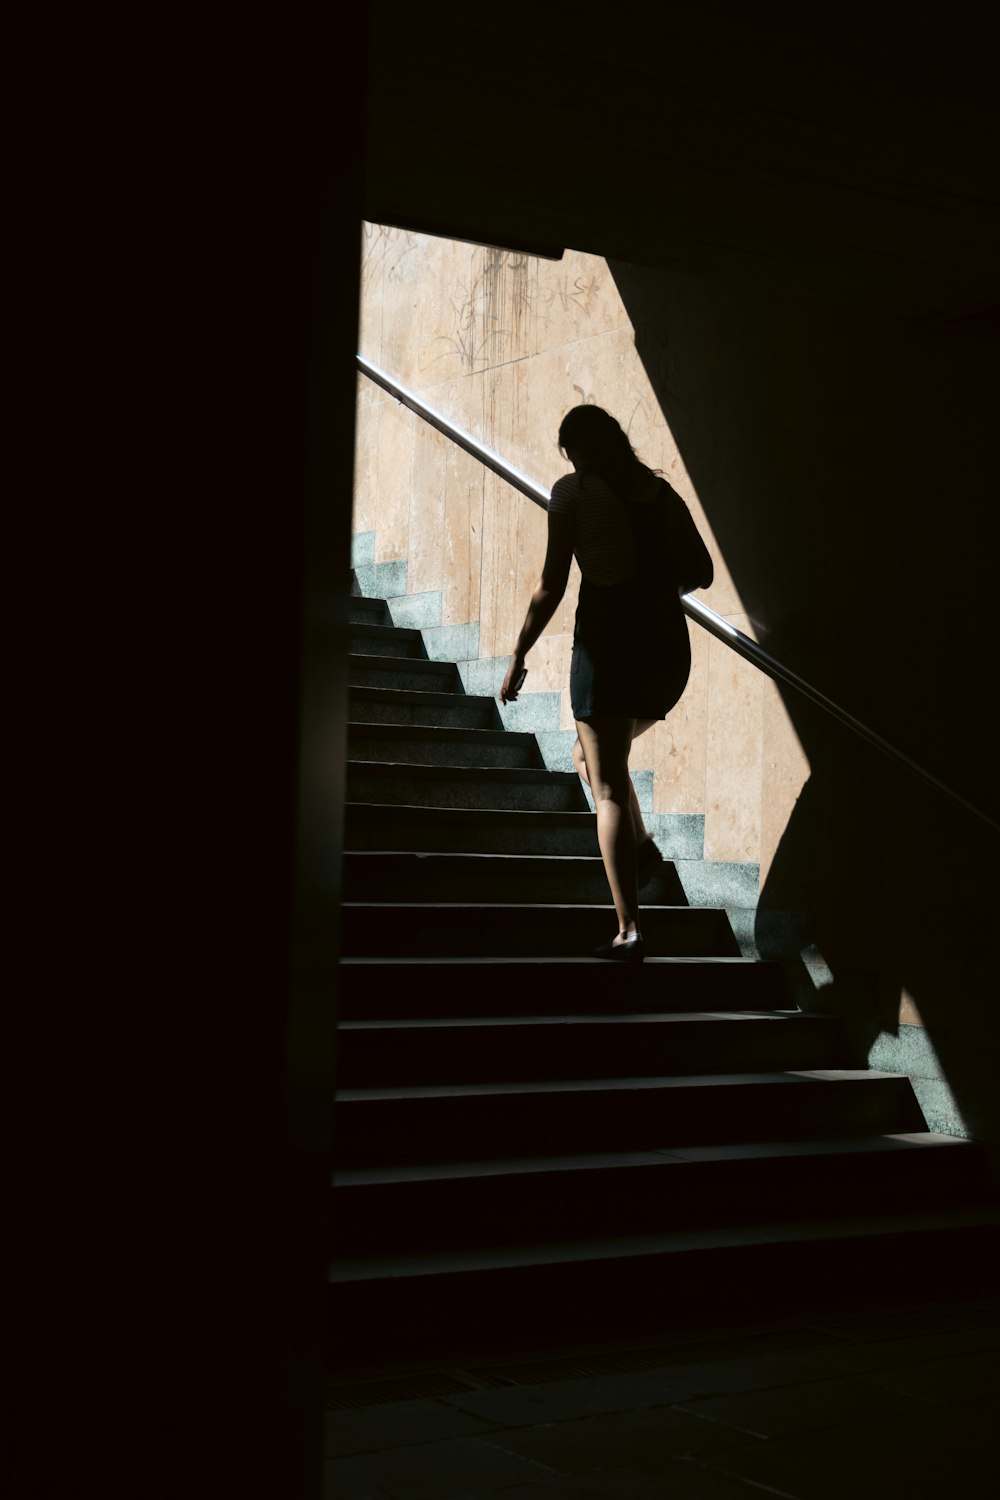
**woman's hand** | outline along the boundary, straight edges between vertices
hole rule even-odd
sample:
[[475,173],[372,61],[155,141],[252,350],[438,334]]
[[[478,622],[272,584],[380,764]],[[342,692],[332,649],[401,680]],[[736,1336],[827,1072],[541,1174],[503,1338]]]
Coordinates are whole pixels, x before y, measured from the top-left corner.
[[511,658],[511,662],[498,695],[501,703],[506,704],[516,700],[526,674],[523,656],[516,654]]

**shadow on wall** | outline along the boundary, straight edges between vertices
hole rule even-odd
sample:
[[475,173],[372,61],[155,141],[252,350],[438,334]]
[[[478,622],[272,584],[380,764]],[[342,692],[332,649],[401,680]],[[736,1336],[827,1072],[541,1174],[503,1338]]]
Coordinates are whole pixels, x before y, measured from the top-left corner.
[[[1000,639],[992,571],[997,553],[995,367],[999,327],[995,315],[919,326],[847,309],[773,299],[656,269],[609,263],[635,332],[638,353],[761,643],[779,659],[991,817],[1000,822],[991,703]],[[999,897],[1000,836],[787,688],[783,698],[812,770],[777,848],[758,906],[762,930],[769,912],[808,910],[833,980],[817,998],[847,1018],[860,1065],[878,1038],[898,1032],[902,989],[913,999],[969,1135],[1000,1143],[998,968],[989,950]]]

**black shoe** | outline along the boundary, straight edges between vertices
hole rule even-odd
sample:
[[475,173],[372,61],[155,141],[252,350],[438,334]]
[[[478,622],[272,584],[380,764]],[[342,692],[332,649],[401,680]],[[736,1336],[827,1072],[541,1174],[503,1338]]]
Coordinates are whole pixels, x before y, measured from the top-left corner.
[[653,877],[663,863],[663,857],[653,838],[649,837],[640,844],[637,853],[637,880],[640,887],[646,885]]
[[618,962],[631,963],[641,963],[644,958],[644,946],[642,936],[637,933],[628,936],[623,943],[615,944],[613,941],[603,944],[594,950],[594,957]]

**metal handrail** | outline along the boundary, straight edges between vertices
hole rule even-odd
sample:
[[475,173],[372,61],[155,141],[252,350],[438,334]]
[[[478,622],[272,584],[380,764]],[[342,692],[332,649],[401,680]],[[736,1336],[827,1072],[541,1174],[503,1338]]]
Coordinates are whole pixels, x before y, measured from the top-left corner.
[[[821,708],[864,740],[925,781],[999,833],[1000,824],[941,780],[764,650],[758,643],[731,625],[724,617],[690,594],[680,596],[682,607],[689,617],[772,679],[786,684]],[[543,509],[548,510],[549,492],[529,476],[435,410],[414,393],[359,353],[355,361],[361,372],[436,429]]]
[[424,402],[400,383],[358,353],[356,360],[358,368],[375,383],[379,385],[436,429],[497,474],[547,512],[550,493],[524,472],[518,469]]

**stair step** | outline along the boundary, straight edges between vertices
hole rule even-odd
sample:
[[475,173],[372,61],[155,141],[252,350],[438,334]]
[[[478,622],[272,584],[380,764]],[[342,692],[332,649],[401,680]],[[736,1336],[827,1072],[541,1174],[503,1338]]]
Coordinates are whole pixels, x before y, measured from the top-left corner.
[[460,693],[464,691],[456,664],[392,656],[350,654],[348,661],[348,688],[373,687],[440,693],[449,692]]
[[545,769],[534,734],[492,729],[388,725],[373,725],[352,721],[348,726],[348,751],[351,761],[470,768]]
[[[446,957],[453,956],[586,956],[615,933],[614,911],[612,906],[425,903],[348,903],[342,906],[341,950],[346,956]],[[715,908],[665,907],[643,907],[641,924],[648,953],[678,956],[739,956],[740,949],[724,910]],[[609,974],[606,984],[627,985],[641,965],[614,964],[598,959],[590,959]],[[619,997],[629,992],[619,988],[612,992]]]
[[337,1039],[337,1074],[339,1086],[347,1088],[518,1080],[586,1079],[596,1075],[629,1077],[640,1071],[700,1074],[707,1072],[777,1071],[842,1065],[839,1023],[832,1017],[747,1011],[732,1013],[689,1013],[487,1017],[458,1019],[422,1018],[400,1021],[341,1021]]
[[361,624],[391,625],[392,621],[387,602],[382,599],[369,599],[359,596],[350,596],[348,603],[350,625]]
[[[599,904],[609,901],[609,888],[602,860],[597,856],[444,855],[385,851],[350,851],[344,856],[343,873],[345,898],[354,901],[407,901],[417,895],[427,901],[457,901],[474,892],[478,900],[505,903],[512,901]],[[674,865],[666,860],[641,890],[642,905],[684,906],[688,901]]]
[[928,1267],[939,1284],[961,1286],[964,1297],[993,1296],[1000,1249],[1000,1210],[980,1206],[816,1220],[791,1216],[767,1225],[696,1228],[648,1234],[336,1262],[330,1268],[327,1308],[329,1345],[335,1362],[356,1365],[372,1359],[372,1329],[378,1329],[377,1360],[483,1359],[484,1353],[612,1339],[645,1341],[711,1320],[716,1326],[857,1311],[873,1302],[927,1300]]
[[983,1147],[958,1138],[925,1132],[838,1140],[774,1141],[573,1156],[344,1170],[334,1174],[331,1252],[340,1259],[375,1254],[393,1245],[394,1253],[493,1246],[597,1236],[613,1224],[619,1233],[639,1234],[730,1225],[743,1227],[782,1221],[792,1203],[800,1218],[813,1213],[819,1218],[997,1204],[996,1184]]
[[353,655],[427,660],[423,638],[420,630],[408,627],[398,627],[392,624],[381,624],[365,622],[352,622],[349,631],[349,652]]
[[859,1234],[865,1236],[965,1224],[1000,1226],[1000,1208],[993,1206],[966,1206],[947,1209],[918,1209],[909,1213],[866,1215],[841,1219],[805,1220],[791,1217],[765,1225],[688,1229],[641,1235],[604,1235],[585,1240],[561,1240],[545,1244],[533,1242],[512,1246],[418,1255],[395,1254],[333,1263],[328,1279],[333,1283],[393,1280],[408,1276],[427,1278],[436,1274],[483,1272],[612,1261],[624,1269],[630,1260],[651,1255],[662,1256],[749,1244],[800,1244],[820,1240],[844,1240]]
[[537,812],[522,808],[430,808],[348,801],[345,808],[345,848],[352,849],[415,850],[431,853],[498,854],[579,854],[600,856],[596,821],[592,812]]
[[352,1167],[531,1155],[542,1140],[553,1154],[717,1144],[822,1135],[854,1136],[919,1131],[924,1123],[908,1077],[865,1070],[802,1070],[794,1072],[692,1075],[338,1090],[334,1110],[334,1137],[337,1166]]
[[402,725],[420,725],[432,727],[462,727],[472,729],[502,729],[502,723],[496,701],[492,698],[477,696],[463,696],[454,692],[417,691],[377,686],[364,687],[352,685],[349,696],[350,717],[355,723]]
[[349,760],[347,766],[347,797],[353,802],[460,809],[540,809],[552,812],[579,811],[587,806],[579,776],[574,772],[558,772],[529,768],[515,769],[396,764],[390,762]]
[[[607,964],[588,958],[395,958],[381,956],[344,958],[340,963],[338,991],[339,1016],[342,1020],[426,1017],[513,1016],[525,1014],[606,1014],[609,1000]],[[791,1008],[787,972],[781,964],[738,958],[652,958],[628,971],[628,1005],[630,1012],[660,1013],[689,1011]]]
[[787,1306],[790,1298],[858,1302],[867,1290],[940,1274],[992,1290],[1000,1227],[995,1181],[982,1148],[928,1133],[908,1077],[848,1067],[839,1021],[793,1007],[789,969],[743,960],[725,911],[687,905],[675,868],[666,862],[643,892],[643,926],[651,959],[637,967],[606,964],[588,955],[615,927],[593,816],[577,775],[544,770],[535,737],[504,731],[495,699],[467,695],[456,664],[428,661],[421,631],[395,627],[383,600],[351,599],[349,756],[339,1026],[329,1319],[338,1360],[367,1353],[376,1326],[380,1356],[428,1357],[434,1349],[581,1336],[646,1336],[711,1308],[713,1316]]

